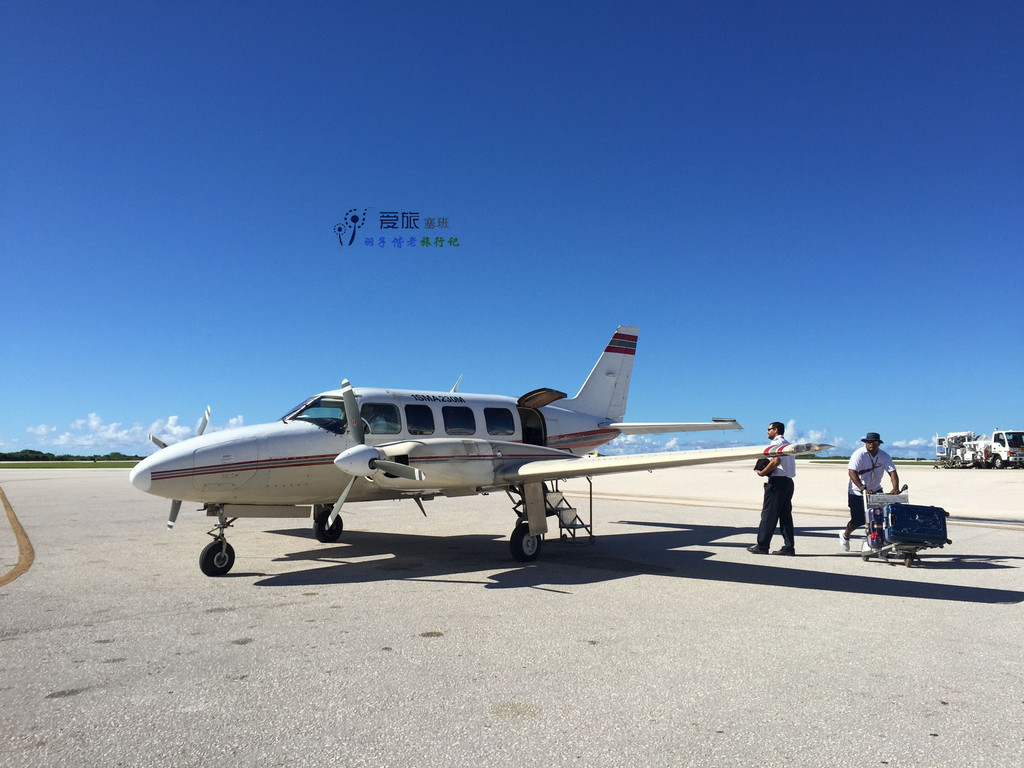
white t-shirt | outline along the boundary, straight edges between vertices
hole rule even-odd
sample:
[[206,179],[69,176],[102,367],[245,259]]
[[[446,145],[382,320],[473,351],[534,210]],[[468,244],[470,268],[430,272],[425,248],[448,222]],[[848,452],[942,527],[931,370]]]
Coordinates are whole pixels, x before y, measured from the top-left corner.
[[[865,445],[855,451],[850,458],[848,469],[853,470],[858,473],[863,484],[871,491],[880,490],[885,473],[897,471],[890,456],[880,448],[872,458]],[[851,478],[848,484],[849,492],[858,496],[862,496],[862,491],[855,486]]]

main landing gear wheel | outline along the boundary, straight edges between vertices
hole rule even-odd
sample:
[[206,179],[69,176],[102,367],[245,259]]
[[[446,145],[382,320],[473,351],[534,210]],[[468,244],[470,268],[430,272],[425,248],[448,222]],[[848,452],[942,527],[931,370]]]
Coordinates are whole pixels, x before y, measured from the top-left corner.
[[313,532],[317,540],[324,543],[333,543],[339,540],[343,531],[343,524],[341,516],[337,517],[333,525],[327,527],[327,522],[333,508],[329,507],[326,509],[315,513],[313,519]]
[[537,559],[541,549],[542,537],[529,534],[529,524],[524,520],[517,524],[510,537],[510,548],[513,558],[519,562],[531,562]]
[[222,539],[215,539],[202,550],[199,561],[200,567],[203,573],[208,576],[222,576],[228,573],[233,566],[235,554],[231,545]]

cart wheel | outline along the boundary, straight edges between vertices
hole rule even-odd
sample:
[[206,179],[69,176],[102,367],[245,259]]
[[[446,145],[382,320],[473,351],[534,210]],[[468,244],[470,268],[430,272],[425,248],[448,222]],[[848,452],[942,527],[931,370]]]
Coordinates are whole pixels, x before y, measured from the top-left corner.
[[865,553],[861,555],[861,557],[862,561],[867,562],[870,558],[870,554]]
[[904,559],[905,565],[906,567],[910,568],[914,559],[914,554],[907,554]]

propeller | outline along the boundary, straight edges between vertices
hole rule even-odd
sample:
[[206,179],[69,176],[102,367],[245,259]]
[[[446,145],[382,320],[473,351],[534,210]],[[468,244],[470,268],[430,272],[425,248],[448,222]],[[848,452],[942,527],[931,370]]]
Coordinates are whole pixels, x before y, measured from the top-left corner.
[[[168,529],[172,529],[174,526],[183,501],[180,500],[172,500],[167,525]],[[208,405],[197,427],[195,436],[197,437],[203,434],[209,422],[210,412],[210,408]],[[152,435],[149,435],[150,439],[161,448],[166,447],[165,443]]]
[[386,454],[375,447],[363,444],[354,446],[344,451],[335,458],[334,464],[348,475],[368,477],[378,471],[382,471],[400,477],[416,481],[422,481],[425,477],[423,472],[406,464],[388,459]]
[[423,472],[406,464],[390,460],[384,452],[375,447],[365,444],[365,435],[361,418],[353,389],[346,378],[342,383],[342,397],[348,428],[356,444],[338,455],[334,461],[336,466],[351,477],[338,500],[334,505],[326,523],[328,527],[332,526],[339,515],[342,507],[358,477],[368,477],[380,471],[399,477],[416,481],[421,481],[426,478]]

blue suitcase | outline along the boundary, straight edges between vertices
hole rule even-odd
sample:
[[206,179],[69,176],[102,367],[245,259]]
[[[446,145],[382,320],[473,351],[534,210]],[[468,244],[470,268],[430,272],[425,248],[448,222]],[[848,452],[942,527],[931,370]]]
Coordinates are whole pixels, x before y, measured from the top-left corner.
[[941,547],[947,543],[946,511],[938,507],[896,503],[885,506],[885,528],[884,535],[887,543],[916,545],[924,547]]

